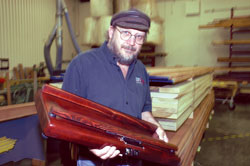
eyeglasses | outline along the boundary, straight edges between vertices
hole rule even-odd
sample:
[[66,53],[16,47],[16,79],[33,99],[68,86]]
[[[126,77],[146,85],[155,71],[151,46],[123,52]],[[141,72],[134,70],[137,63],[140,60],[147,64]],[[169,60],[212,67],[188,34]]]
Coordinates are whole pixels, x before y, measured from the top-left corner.
[[142,45],[145,39],[145,36],[143,35],[137,35],[139,34],[132,35],[131,32],[127,31],[121,31],[117,28],[116,28],[120,33],[120,35],[121,39],[126,41],[129,40],[133,35],[135,38],[135,42],[140,45]]

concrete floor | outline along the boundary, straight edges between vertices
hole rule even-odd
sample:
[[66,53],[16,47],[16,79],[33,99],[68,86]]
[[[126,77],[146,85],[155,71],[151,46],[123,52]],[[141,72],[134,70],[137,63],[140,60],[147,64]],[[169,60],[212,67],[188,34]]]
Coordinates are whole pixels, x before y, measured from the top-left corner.
[[[213,115],[209,122],[209,127],[206,131],[203,139],[200,145],[201,149],[197,154],[194,162],[194,166],[250,166],[250,96],[242,96],[242,95],[235,98],[236,107],[234,111],[229,110],[228,105],[224,105],[220,102],[216,102]],[[47,156],[50,161],[47,166],[61,166],[61,160],[58,158],[60,153],[49,152]],[[12,162],[4,164],[4,166],[27,166],[31,165],[31,160],[27,159],[22,160],[22,161],[15,163]]]
[[220,103],[216,102],[214,110],[214,114],[211,119],[209,123],[209,127],[206,131],[203,139],[200,145],[201,149],[197,154],[195,159],[194,166],[250,166],[250,96],[244,95],[238,95],[235,99],[236,107],[234,111],[229,110],[228,105],[224,105]]

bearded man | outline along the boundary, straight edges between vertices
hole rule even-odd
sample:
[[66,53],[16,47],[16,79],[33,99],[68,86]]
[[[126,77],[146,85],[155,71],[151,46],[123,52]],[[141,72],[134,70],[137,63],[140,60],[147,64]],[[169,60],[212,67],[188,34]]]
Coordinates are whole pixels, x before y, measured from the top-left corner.
[[[167,137],[165,132],[158,122],[153,118],[151,110],[152,108],[149,85],[149,79],[144,65],[137,59],[150,27],[150,18],[145,14],[135,9],[129,9],[131,10],[121,12],[114,15],[111,20],[110,26],[108,30],[108,38],[101,47],[93,49],[87,52],[77,55],[71,62],[66,71],[62,89],[95,102],[132,116],[152,123],[158,126],[156,132],[161,140],[168,141]],[[82,146],[80,156],[77,162],[77,165],[87,166],[104,165],[127,165],[141,165],[141,161],[133,159],[122,160],[120,152],[115,146],[106,146],[101,149],[87,149]]]

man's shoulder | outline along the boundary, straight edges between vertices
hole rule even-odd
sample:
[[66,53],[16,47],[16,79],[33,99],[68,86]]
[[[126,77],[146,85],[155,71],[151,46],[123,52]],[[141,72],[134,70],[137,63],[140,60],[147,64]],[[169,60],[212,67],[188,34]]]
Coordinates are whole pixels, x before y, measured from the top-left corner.
[[99,56],[100,52],[99,48],[93,48],[95,49],[87,50],[89,51],[79,53],[76,57],[74,57],[72,61],[75,63],[77,62],[81,64],[85,63],[89,63],[96,60],[97,57],[98,59],[98,54]]

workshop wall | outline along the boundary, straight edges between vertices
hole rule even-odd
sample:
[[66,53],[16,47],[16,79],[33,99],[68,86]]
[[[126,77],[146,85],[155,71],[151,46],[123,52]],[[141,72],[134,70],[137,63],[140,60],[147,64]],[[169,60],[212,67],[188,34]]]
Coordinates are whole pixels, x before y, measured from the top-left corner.
[[[22,0],[24,1],[16,0],[0,0],[0,18],[1,22],[0,27],[0,58],[9,58],[10,66],[10,70],[19,63],[21,63],[25,66],[32,66],[33,64],[37,64],[42,61],[44,61],[43,52],[43,47],[46,40],[54,24],[55,16],[55,4],[50,0]],[[55,49],[52,49],[52,54],[54,54]]]
[[[198,25],[204,25],[211,22],[215,19],[224,19],[230,17],[230,8],[235,7],[239,8],[242,7],[248,7],[248,10],[235,10],[235,16],[248,15],[250,14],[250,0],[195,0],[191,1],[187,0],[158,0],[158,8],[159,14],[164,20],[164,41],[162,46],[158,47],[158,50],[166,52],[168,54],[164,61],[161,60],[157,61],[157,65],[163,65],[172,66],[176,65],[191,66],[221,66],[223,63],[217,63],[217,57],[225,56],[229,56],[229,46],[222,46],[224,45],[215,46],[210,43],[214,40],[224,40],[229,39],[229,29],[219,28],[202,29],[198,29]],[[198,3],[199,5],[198,14],[193,8],[194,13],[188,9],[188,2]],[[212,12],[213,9],[229,9],[224,11]],[[211,10],[208,13],[207,10]]]
[[[43,53],[44,45],[54,26],[56,21],[56,0],[0,0],[0,21],[1,19],[0,28],[0,58],[9,58],[10,66],[11,71],[14,66],[16,66],[20,63],[22,63],[24,67],[28,66],[29,67],[44,61],[44,55]],[[63,60],[70,60],[75,55],[75,51],[68,31],[66,23],[65,18],[63,18]],[[79,0],[65,0],[69,13],[71,21],[72,26],[75,31],[76,37],[78,37],[80,32],[78,27],[81,27],[78,25],[79,13],[78,8],[76,8]],[[51,56],[54,65],[56,53],[54,41],[51,50]]]
[[[162,44],[156,47],[158,52],[166,52],[168,55],[155,61],[157,65],[164,65],[171,66],[175,65],[192,66],[218,66],[222,64],[217,63],[217,57],[224,56],[228,56],[228,46],[214,46],[210,43],[214,40],[221,40],[229,38],[229,31],[223,28],[205,29],[198,29],[198,25],[204,25],[216,19],[230,18],[230,8],[235,7],[250,7],[250,1],[248,0],[185,0],[157,0],[158,15],[164,20],[163,27],[163,33],[164,39]],[[43,50],[44,44],[48,37],[55,23],[56,5],[56,0],[0,0],[0,58],[9,58],[10,62],[10,69],[20,63],[24,66],[31,66],[34,64],[38,64],[44,60]],[[76,35],[77,40],[83,51],[90,49],[90,47],[82,45],[83,36],[86,31],[83,27],[84,19],[90,16],[90,3],[77,0],[65,0],[69,13],[71,22]],[[63,60],[70,60],[76,55],[66,24],[65,19],[63,19]],[[245,15],[249,15],[250,9],[246,10],[235,10],[235,16]],[[55,46],[52,44],[51,56],[54,63],[56,53]],[[228,9],[227,11],[215,12],[211,12],[212,9]],[[196,7],[190,8],[190,2]],[[210,12],[206,12],[208,9]]]

